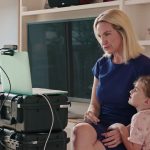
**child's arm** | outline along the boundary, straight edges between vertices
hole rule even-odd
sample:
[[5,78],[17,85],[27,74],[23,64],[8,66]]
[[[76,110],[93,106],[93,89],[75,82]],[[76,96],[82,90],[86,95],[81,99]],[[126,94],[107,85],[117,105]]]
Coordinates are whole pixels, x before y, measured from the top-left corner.
[[130,135],[129,136],[129,131],[127,127],[121,124],[119,124],[117,125],[121,135],[122,141],[127,150],[141,150],[142,146],[138,144],[130,142],[128,139],[128,138]]
[[118,129],[120,133],[122,141],[127,150],[141,150],[142,146],[138,144],[130,142],[128,139],[129,135],[130,136],[129,132],[130,134],[130,126],[126,126],[120,123],[116,123],[112,125],[108,128],[111,129]]

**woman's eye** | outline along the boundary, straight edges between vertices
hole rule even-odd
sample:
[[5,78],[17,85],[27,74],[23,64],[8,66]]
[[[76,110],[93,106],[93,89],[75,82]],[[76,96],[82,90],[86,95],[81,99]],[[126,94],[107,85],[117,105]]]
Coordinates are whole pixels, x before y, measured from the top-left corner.
[[105,33],[105,37],[106,36],[110,35],[110,33]]
[[102,38],[100,37],[102,36],[98,35],[99,38]]

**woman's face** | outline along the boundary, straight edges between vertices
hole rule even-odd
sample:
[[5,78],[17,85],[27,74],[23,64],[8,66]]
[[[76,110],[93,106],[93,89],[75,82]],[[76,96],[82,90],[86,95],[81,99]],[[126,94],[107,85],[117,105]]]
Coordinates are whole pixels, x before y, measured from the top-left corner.
[[122,53],[122,45],[123,43],[122,38],[119,32],[118,32],[114,29],[110,23],[105,22],[102,22],[98,23],[96,27],[97,29],[97,31],[100,41],[99,41],[104,50],[105,51],[110,54],[121,53]]

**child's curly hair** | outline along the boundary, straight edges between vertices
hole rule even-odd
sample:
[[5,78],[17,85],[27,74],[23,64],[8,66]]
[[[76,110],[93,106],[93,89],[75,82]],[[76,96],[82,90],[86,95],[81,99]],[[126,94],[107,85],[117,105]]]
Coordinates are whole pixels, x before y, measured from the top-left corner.
[[150,97],[150,75],[146,75],[148,76],[143,76],[139,77],[137,81],[135,82],[139,81],[137,82],[141,82],[143,85],[143,89],[145,94],[149,99]]

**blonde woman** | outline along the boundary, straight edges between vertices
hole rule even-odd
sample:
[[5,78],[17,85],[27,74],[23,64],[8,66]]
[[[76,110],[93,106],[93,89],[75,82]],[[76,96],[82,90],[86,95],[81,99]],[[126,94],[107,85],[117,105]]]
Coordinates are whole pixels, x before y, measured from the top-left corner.
[[130,124],[131,118],[136,112],[136,109],[128,104],[129,91],[133,88],[133,83],[139,76],[144,75],[150,75],[150,59],[142,54],[143,49],[139,44],[128,16],[122,11],[118,9],[111,9],[103,12],[96,18],[93,26],[95,35],[96,38],[105,52],[104,56],[98,59],[92,70],[94,78],[90,104],[88,109],[85,115],[85,122],[77,124],[74,128],[73,135],[73,146],[74,150],[104,150],[102,149],[111,150],[124,150],[126,149],[122,143],[121,137],[120,133],[118,129],[111,129],[110,126],[116,123],[121,123],[126,126]]

